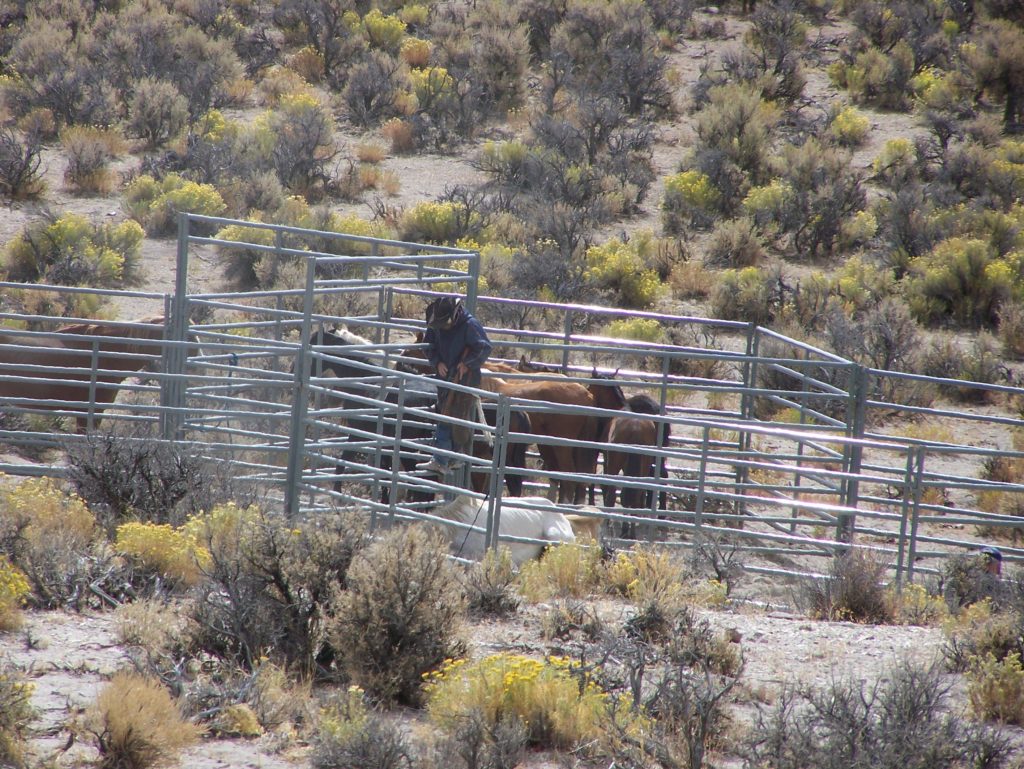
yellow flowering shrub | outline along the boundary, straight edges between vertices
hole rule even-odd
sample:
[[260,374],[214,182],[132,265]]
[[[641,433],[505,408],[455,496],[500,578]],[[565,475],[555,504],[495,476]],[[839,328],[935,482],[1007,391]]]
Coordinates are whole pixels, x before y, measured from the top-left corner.
[[573,543],[549,548],[543,559],[530,561],[522,565],[519,577],[519,591],[528,601],[535,602],[556,596],[571,597],[581,597],[595,592],[601,583],[600,549]]
[[439,100],[451,94],[454,88],[454,80],[444,67],[428,67],[423,69],[414,69],[410,71],[410,79],[419,108],[423,110],[429,110],[432,105]]
[[605,334],[610,337],[621,339],[626,339],[656,343],[664,341],[664,329],[656,319],[650,318],[620,318],[610,322],[605,329]]
[[379,8],[374,8],[365,15],[362,21],[363,31],[371,47],[393,52],[397,52],[405,34],[405,24],[397,15],[384,15]]
[[662,284],[657,271],[648,267],[639,251],[636,243],[613,238],[605,243],[588,248],[585,255],[586,267],[584,277],[600,287],[614,291],[616,303],[622,306],[643,309],[651,307],[656,301],[662,291]]
[[403,214],[399,227],[400,237],[404,240],[415,242],[427,242],[443,245],[453,243],[461,234],[456,203],[449,201],[441,202],[425,201],[414,205]]
[[868,118],[855,108],[848,106],[839,111],[833,119],[828,129],[835,141],[842,146],[858,146],[863,143],[871,124]]
[[938,626],[949,620],[950,614],[949,608],[942,596],[929,594],[923,586],[915,584],[903,585],[901,593],[897,593],[894,588],[889,590],[888,597],[891,604],[894,621],[900,624],[924,626]]
[[168,524],[157,524],[145,522],[129,522],[118,527],[114,546],[117,551],[134,559],[145,568],[188,586],[196,584],[202,579],[202,568],[209,560],[209,552],[198,545],[195,535],[182,529],[175,529]]
[[198,544],[201,559],[203,550],[231,560],[237,559],[256,532],[260,514],[258,507],[250,506],[243,508],[234,503],[226,503],[215,507],[210,511],[191,517],[182,528],[182,534]]
[[968,685],[967,690],[968,702],[973,713],[981,719],[998,721],[1007,724],[1024,724],[1024,670],[1019,652],[1014,652],[1000,660],[990,654],[982,658],[977,658],[966,674]]
[[[0,555],[0,633],[16,629],[21,626],[21,606],[30,592],[30,586],[24,574],[9,562],[5,556]],[[0,751],[0,758],[2,758],[2,751]]]
[[[612,717],[612,698],[567,658],[550,656],[541,661],[521,655],[500,653],[472,663],[464,660],[450,661],[439,670],[427,675],[427,713],[431,720],[443,728],[453,730],[472,712],[480,712],[491,726],[510,716],[517,716],[526,726],[530,743],[539,747],[568,748],[601,740],[607,732],[607,721]],[[615,715],[622,728],[640,738],[650,725],[645,717],[627,707],[616,708]]]
[[26,680],[22,672],[0,658],[0,766],[23,766],[26,729],[37,714],[31,704],[31,698],[34,691],[34,685]]

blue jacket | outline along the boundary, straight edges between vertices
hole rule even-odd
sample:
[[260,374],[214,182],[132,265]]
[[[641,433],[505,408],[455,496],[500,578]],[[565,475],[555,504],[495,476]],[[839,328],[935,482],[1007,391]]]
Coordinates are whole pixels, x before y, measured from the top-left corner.
[[423,341],[429,345],[428,354],[430,363],[436,368],[439,362],[444,362],[451,372],[449,376],[453,376],[457,366],[461,361],[469,370],[467,377],[462,383],[471,386],[477,386],[480,381],[480,368],[489,357],[492,347],[484,329],[477,319],[464,310],[458,316],[452,328],[445,330],[427,328]]

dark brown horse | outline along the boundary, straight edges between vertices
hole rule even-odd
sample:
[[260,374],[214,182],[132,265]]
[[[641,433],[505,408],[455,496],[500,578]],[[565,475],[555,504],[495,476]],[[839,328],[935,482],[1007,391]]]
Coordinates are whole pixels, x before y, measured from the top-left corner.
[[76,335],[70,338],[50,339],[9,329],[0,332],[0,402],[12,399],[24,399],[20,405],[28,409],[88,412],[76,416],[77,433],[85,433],[88,427],[91,413],[93,425],[98,424],[100,414],[113,403],[122,381],[160,358],[162,352],[160,344],[146,344],[145,340],[155,341],[164,339],[164,317],[154,316],[134,321],[133,325],[101,322],[66,325],[57,329],[58,333]]
[[[667,468],[665,458],[652,456],[635,451],[614,450],[613,446],[627,446],[651,448],[667,448],[671,435],[670,425],[664,422],[632,416],[618,416],[610,421],[607,432],[604,468],[606,476],[613,477],[621,473],[632,479],[654,478],[657,459],[657,478],[667,479]],[[653,491],[626,487],[621,492],[622,507],[634,509],[650,509],[653,501]],[[629,411],[633,413],[655,415],[661,414],[660,404],[648,395],[640,394],[629,397],[628,403]],[[617,488],[612,484],[603,484],[602,488],[604,505],[609,508],[615,505]],[[665,510],[668,496],[663,490],[659,495],[659,508]],[[632,536],[635,532],[632,525],[623,525],[623,536]]]

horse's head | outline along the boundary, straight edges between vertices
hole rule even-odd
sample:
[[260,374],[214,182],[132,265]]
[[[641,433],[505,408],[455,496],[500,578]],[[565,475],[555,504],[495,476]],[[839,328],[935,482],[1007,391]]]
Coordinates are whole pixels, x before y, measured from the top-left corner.
[[[595,382],[589,384],[587,388],[593,397],[595,407],[613,410],[621,410],[627,408],[627,400],[621,387],[617,384],[606,382]],[[595,367],[592,372],[591,379],[598,380],[602,378]],[[608,379],[614,378],[617,374],[617,370]]]
[[411,347],[401,351],[395,364],[395,370],[409,374],[428,375],[433,374],[433,369],[428,360],[426,351],[419,347],[424,341],[424,333],[416,332],[414,343],[417,347]]

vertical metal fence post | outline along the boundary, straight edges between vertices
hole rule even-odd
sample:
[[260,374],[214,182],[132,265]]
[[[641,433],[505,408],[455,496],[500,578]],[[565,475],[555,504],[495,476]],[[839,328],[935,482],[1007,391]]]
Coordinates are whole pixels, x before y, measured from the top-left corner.
[[[755,359],[759,354],[760,336],[757,324],[749,323],[747,333],[745,360],[743,366],[743,392],[740,405],[741,419],[748,422],[754,420],[755,406],[755,396],[753,391],[756,386],[758,368]],[[748,482],[749,469],[746,465],[746,455],[752,447],[752,432],[748,430],[739,430],[737,448],[742,462],[735,467],[735,493],[745,500],[746,490],[741,488]],[[746,501],[739,501],[737,512],[741,515],[746,512]]]
[[316,261],[312,258],[306,258],[306,281],[303,299],[303,314],[300,346],[294,363],[293,400],[288,449],[288,465],[286,474],[285,503],[285,511],[289,518],[297,514],[299,507],[299,483],[302,473],[303,447],[309,388],[311,331]]
[[567,373],[569,362],[569,346],[572,334],[572,325],[573,311],[567,308],[565,312],[563,324],[563,331],[564,335],[563,340],[562,362],[561,367],[562,373]]
[[905,551],[909,521],[908,520],[913,489],[913,479],[917,458],[918,449],[914,446],[908,446],[901,504],[900,527],[898,539],[897,565],[896,572],[896,585],[898,594],[902,589],[902,573],[906,562]]
[[702,439],[700,459],[698,470],[698,484],[695,504],[694,523],[698,536],[700,535],[703,514],[705,503],[705,493],[707,466],[709,451],[710,429],[710,425],[704,425],[702,429]]
[[913,497],[910,515],[910,534],[909,549],[906,566],[907,584],[913,583],[914,562],[916,558],[918,521],[922,492],[922,484],[926,451],[925,446],[918,446],[912,487],[913,491]]
[[478,289],[478,285],[480,266],[480,256],[479,252],[473,252],[467,256],[467,266],[468,278],[466,282],[466,287],[464,303],[468,312],[475,314],[477,309]]
[[[845,445],[843,455],[843,468],[844,476],[841,486],[841,503],[848,508],[856,509],[859,503],[859,476],[862,464],[863,447],[860,442],[864,435],[867,388],[866,368],[858,364],[853,364],[851,371],[846,429],[846,436],[856,440]],[[841,513],[838,517],[836,538],[840,542],[852,544],[856,518],[855,513]]]
[[190,219],[188,213],[178,213],[178,238],[174,296],[172,301],[170,318],[165,320],[165,339],[176,343],[162,350],[165,376],[161,384],[161,435],[166,440],[179,439],[184,417],[184,400],[185,386],[184,371],[187,351],[184,345],[187,336],[188,310],[187,276],[188,272],[188,245],[190,230]]
[[403,376],[399,382],[399,388],[397,398],[391,466],[391,474],[389,492],[389,526],[393,526],[396,519],[396,512],[395,507],[397,503],[399,474],[402,469],[401,458],[401,444],[403,428],[403,421],[406,396],[406,380]]
[[509,431],[511,423],[509,395],[499,395],[495,407],[495,444],[492,450],[490,465],[490,480],[487,486],[487,531],[484,541],[488,548],[497,548],[499,528],[501,521],[501,513],[498,509],[502,495],[502,488],[505,482],[505,463],[508,457]]

